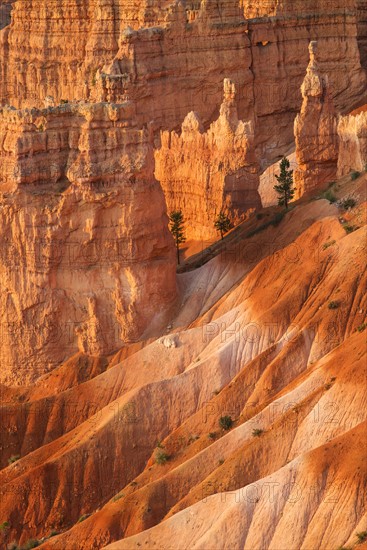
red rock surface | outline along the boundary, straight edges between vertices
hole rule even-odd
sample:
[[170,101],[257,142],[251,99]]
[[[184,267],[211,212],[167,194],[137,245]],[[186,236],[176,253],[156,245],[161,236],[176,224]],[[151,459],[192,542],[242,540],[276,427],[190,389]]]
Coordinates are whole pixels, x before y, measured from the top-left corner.
[[[361,228],[348,235],[339,223],[337,208],[324,200],[297,205],[275,229],[270,227],[247,239],[249,221],[229,236],[218,256],[198,270],[180,276],[182,308],[172,320],[171,348],[160,338],[134,348],[106,371],[106,363],[85,363],[85,378],[76,383],[71,374],[78,358],[29,387],[9,395],[2,411],[6,436],[2,441],[4,457],[20,454],[21,459],[1,471],[1,513],[11,526],[2,536],[23,543],[32,537],[40,539],[54,529],[63,532],[43,543],[45,549],[101,548],[126,536],[115,548],[156,547],[166,548],[226,547],[229,525],[234,525],[228,542],[235,548],[238,540],[246,540],[249,547],[279,548],[281,539],[290,547],[337,547],[355,539],[355,533],[364,530],[365,461],[361,442],[365,433],[365,335],[356,329],[366,320],[366,273],[363,269],[363,249],[365,245],[365,175],[358,183],[362,198],[352,221]],[[232,430],[220,430],[219,417],[230,414],[234,422]],[[161,449],[171,457],[165,465],[155,464],[155,455]],[[276,503],[269,499],[269,483],[279,490]],[[54,387],[61,376],[65,384],[54,394]],[[349,182],[338,192],[341,197],[349,193]],[[331,300],[341,303],[337,310],[327,307]],[[270,519],[271,531],[259,528]],[[259,437],[253,437],[253,429],[263,429]],[[83,513],[93,515],[78,524]],[[235,518],[246,513],[246,523]],[[295,514],[302,522],[293,522]]]
[[327,183],[335,180],[337,171],[337,164],[339,149],[339,141],[337,129],[337,117],[330,90],[329,77],[320,71],[317,42],[310,42],[310,60],[305,79],[302,85],[302,92],[303,102],[301,110],[295,121],[294,127],[298,168],[295,172],[294,176],[296,191],[298,197],[324,187]]
[[[357,548],[357,535],[367,531],[366,494],[366,325],[366,172],[352,178],[347,172],[365,163],[365,3],[361,0],[206,0],[200,1],[66,0],[0,0],[0,223],[0,435],[0,548],[41,546],[44,550],[117,548],[204,549]],[[275,164],[294,151],[294,118],[300,112],[296,125],[297,185],[299,198],[287,211],[272,205]],[[168,231],[167,209],[183,208],[189,241],[180,267],[176,270],[174,243]],[[213,218],[224,207],[238,225],[221,240],[214,241]],[[337,168],[343,176],[334,184],[335,203],[317,197],[328,178],[337,179]],[[320,58],[309,63],[308,43],[318,40]],[[353,208],[342,207],[351,194],[357,202]]]
[[355,112],[343,117],[340,117],[338,123],[339,146],[338,169],[338,175],[342,176],[353,171],[364,171],[367,165],[367,104]]
[[183,122],[180,136],[175,132],[162,132],[161,139],[162,146],[156,153],[156,177],[161,183],[166,199],[168,211],[182,209],[186,224],[186,234],[188,238],[199,240],[218,236],[213,224],[220,211],[225,209],[234,225],[246,216],[247,211],[252,211],[260,206],[260,198],[258,193],[259,181],[259,166],[256,157],[254,139],[256,121],[250,120],[245,122],[238,119],[236,103],[236,90],[234,84],[226,79],[224,83],[224,99],[220,109],[220,116],[205,133],[199,117],[193,112],[189,113]]
[[0,227],[2,292],[0,298],[2,344],[0,352],[2,367],[1,380],[10,384],[32,381],[79,350],[94,355],[113,353],[125,343],[136,340],[147,330],[160,330],[176,297],[175,258],[173,240],[167,229],[167,217],[163,194],[153,174],[154,160],[148,132],[127,124],[126,107],[97,104],[62,105],[48,110],[18,111],[4,108],[0,116],[3,140],[1,171]]

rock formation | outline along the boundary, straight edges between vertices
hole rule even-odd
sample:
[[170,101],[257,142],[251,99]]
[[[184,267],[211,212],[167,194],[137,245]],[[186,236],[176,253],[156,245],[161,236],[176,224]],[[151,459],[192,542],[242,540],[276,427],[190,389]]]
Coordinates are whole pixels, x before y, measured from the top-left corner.
[[338,107],[343,110],[358,101],[366,86],[365,74],[361,67],[358,47],[356,11],[352,9],[353,0],[334,0],[331,14],[326,0],[307,4],[290,0],[279,3],[268,13],[269,2],[260,4],[260,16],[277,15],[272,19],[263,16],[251,20],[253,2],[241,3],[237,0],[213,2],[169,1],[159,2],[151,0],[140,3],[124,0],[115,0],[103,5],[91,0],[78,3],[78,9],[40,0],[32,0],[32,9],[22,3],[17,3],[12,11],[12,24],[1,30],[0,49],[0,101],[19,107],[43,107],[46,96],[53,96],[57,105],[62,100],[87,99],[118,102],[129,99],[137,102],[137,124],[146,124],[153,120],[157,136],[161,130],[176,130],[190,111],[196,112],[206,129],[215,119],[221,101],[223,74],[237,83],[239,119],[246,120],[257,115],[256,141],[262,165],[272,163],[293,141],[292,123],[301,103],[299,92],[308,60],[307,47],[310,40],[318,38],[320,45],[320,63],[327,65]]
[[[347,234],[339,222],[336,207],[323,200],[296,205],[276,228],[269,227],[248,237],[248,222],[230,234],[226,250],[194,272],[180,276],[185,299],[172,319],[172,334],[130,346],[92,374],[97,359],[75,358],[27,388],[6,388],[1,405],[3,426],[0,481],[0,515],[9,526],[0,532],[2,547],[13,541],[24,546],[28,540],[56,535],[43,542],[45,550],[101,549],[117,540],[116,548],[192,548],[192,542],[202,548],[238,548],[238,541],[248,548],[336,548],[350,544],[365,527],[365,453],[363,444],[366,428],[365,386],[366,364],[365,337],[366,313],[365,226]],[[221,429],[220,418],[227,415],[234,421],[230,429]],[[365,212],[366,196],[363,192],[356,217]],[[77,380],[75,372],[85,360],[84,376]],[[170,457],[161,464],[156,459],[158,451]],[[327,307],[332,300],[338,300],[338,309]],[[276,501],[268,500],[271,487]]]
[[358,19],[357,29],[358,33],[358,44],[360,53],[361,63],[362,67],[367,71],[367,0],[357,0],[357,5],[358,13],[357,11]]
[[41,110],[21,111],[4,108],[0,114],[1,134],[1,200],[0,219],[1,265],[0,269],[1,285],[0,307],[2,340],[0,355],[2,366],[1,380],[13,384],[33,380],[79,350],[94,355],[108,354],[142,335],[147,328],[160,328],[176,294],[174,245],[167,228],[167,218],[163,194],[154,176],[154,158],[148,130],[141,130],[127,123],[126,116],[129,106],[80,103]]
[[349,115],[339,118],[338,126],[339,146],[338,169],[338,177],[342,176],[352,171],[362,171],[366,169],[367,163],[367,106],[362,107]]
[[252,210],[260,206],[260,198],[257,190],[259,185],[259,168],[255,153],[254,140],[254,121],[243,122],[238,120],[235,97],[236,93],[235,85],[230,80],[224,79],[224,99],[220,109],[220,116],[205,133],[197,113],[190,112],[183,122],[181,136],[174,132],[163,132],[161,136],[162,147],[156,152],[156,176],[162,186],[166,198],[168,211],[182,209],[186,222],[186,236],[191,239],[209,239],[217,236],[214,223],[220,211],[225,210],[235,224],[245,216],[248,210]]
[[311,42],[309,47],[310,55],[310,60],[306,75],[301,89],[303,100],[301,111],[296,118],[294,127],[296,146],[296,156],[299,167],[295,172],[296,197],[323,187],[326,183],[334,180],[337,172],[338,149],[337,118],[329,86],[328,76],[320,72],[318,61],[318,47],[317,42]]

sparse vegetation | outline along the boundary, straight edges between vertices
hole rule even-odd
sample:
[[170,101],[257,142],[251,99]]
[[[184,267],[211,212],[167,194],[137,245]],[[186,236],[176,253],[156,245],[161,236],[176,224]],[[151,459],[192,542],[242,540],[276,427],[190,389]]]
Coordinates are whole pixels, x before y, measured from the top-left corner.
[[119,500],[125,496],[125,494],[123,493],[119,493],[113,497],[112,501],[115,502]]
[[356,199],[352,197],[346,197],[339,202],[340,207],[344,209],[344,210],[351,209],[355,207],[357,203]]
[[256,428],[258,429],[253,429],[252,434],[253,437],[259,437],[263,434],[264,430],[262,429]]
[[186,238],[184,234],[184,219],[183,214],[181,210],[171,212],[169,217],[170,223],[170,230],[175,240],[177,253],[177,261],[180,265],[180,259],[179,250],[180,244],[186,243]]
[[219,424],[222,429],[224,430],[228,430],[232,427],[233,423],[231,416],[225,415],[227,416],[222,416],[219,420]]
[[278,204],[285,207],[287,210],[289,202],[290,202],[294,196],[295,190],[293,187],[293,170],[290,169],[290,164],[289,160],[284,156],[280,163],[280,174],[274,176],[277,180],[278,184],[274,186],[274,189],[278,195]]
[[164,450],[158,449],[155,455],[155,462],[160,465],[162,465],[166,463],[169,459],[170,457]]
[[331,189],[329,189],[322,194],[322,198],[323,198],[329,201],[331,204],[336,202],[337,200],[337,198]]
[[160,441],[158,441],[156,447],[159,448],[163,448],[162,442]]
[[325,250],[330,247],[334,245],[336,242],[337,241],[334,240],[324,243],[323,248],[323,250]]
[[347,234],[352,233],[355,229],[355,227],[350,225],[350,224],[345,223],[344,225],[343,223],[343,227]]
[[6,521],[0,524],[0,531],[5,531],[8,527],[9,529],[9,523],[10,522]]
[[78,523],[80,523],[86,520],[89,516],[89,514],[85,514],[81,516],[80,517],[77,522]]
[[218,462],[219,465],[222,465],[223,464],[225,460],[224,459],[220,459]]
[[216,439],[217,435],[217,433],[215,432],[211,432],[208,434],[208,438],[212,440]]
[[362,332],[366,329],[367,325],[366,323],[363,323],[357,327],[357,331],[361,333]]
[[215,229],[220,233],[221,237],[222,241],[223,240],[224,234],[228,232],[231,227],[231,223],[229,217],[222,211],[221,211],[216,220],[214,224]]
[[367,530],[363,531],[355,534],[358,539],[359,543],[361,543],[367,540]]
[[19,460],[20,459],[20,455],[15,455],[11,456],[8,460],[8,463],[9,465]]
[[353,171],[351,174],[351,180],[354,181],[359,178],[361,174],[360,173],[359,171]]
[[37,547],[40,546],[41,542],[39,540],[35,539],[29,539],[21,548],[21,550],[29,550]]
[[340,305],[340,302],[338,301],[330,301],[328,305],[328,309],[333,310],[338,309]]

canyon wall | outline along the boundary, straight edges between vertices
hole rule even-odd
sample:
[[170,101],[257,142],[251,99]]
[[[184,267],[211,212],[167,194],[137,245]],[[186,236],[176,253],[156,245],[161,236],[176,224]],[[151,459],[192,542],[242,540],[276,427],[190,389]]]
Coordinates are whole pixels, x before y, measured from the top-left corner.
[[330,86],[327,75],[321,73],[318,62],[318,42],[311,42],[309,47],[310,55],[310,60],[306,75],[301,89],[303,100],[301,111],[296,118],[294,128],[298,167],[294,174],[294,178],[296,189],[296,196],[299,197],[323,187],[326,183],[334,180],[337,172],[338,148],[337,118],[333,100],[330,91]]
[[223,77],[229,77],[237,85],[239,118],[246,121],[252,116],[258,116],[256,140],[262,165],[275,160],[293,140],[292,123],[301,103],[299,91],[308,62],[307,46],[310,40],[318,39],[320,44],[320,62],[329,73],[338,109],[348,111],[365,89],[365,75],[360,66],[354,0],[335,0],[331,11],[328,2],[321,0],[305,7],[303,3],[277,2],[274,17],[246,18],[253,15],[250,3],[237,0],[214,2],[163,2],[145,2],[142,6],[132,2],[114,1],[101,5],[95,2],[78,2],[77,9],[41,0],[15,3],[12,15],[13,23],[1,31],[1,77],[0,96],[2,103],[9,103],[17,107],[32,106],[42,107],[47,96],[53,96],[57,104],[62,99],[86,99],[119,102],[129,99],[136,102],[138,124],[154,121],[157,137],[161,129],[178,129],[189,111],[196,111],[206,129],[217,117],[221,98]]
[[186,223],[186,237],[194,239],[209,239],[218,236],[214,226],[214,222],[221,210],[225,210],[234,224],[238,222],[248,210],[261,206],[258,190],[259,184],[259,168],[254,151],[254,121],[243,122],[238,120],[235,96],[235,85],[227,78],[224,82],[224,99],[220,109],[220,116],[205,133],[198,117],[193,111],[185,118],[180,136],[175,132],[163,132],[161,138],[162,146],[156,153],[156,176],[162,186],[166,198],[168,211],[182,209]]
[[173,240],[167,229],[167,219],[163,193],[153,174],[154,160],[149,131],[132,126],[126,119],[126,106],[81,103],[40,110],[16,110],[5,108],[0,113],[1,136],[0,215],[1,293],[0,297],[2,382],[15,384],[33,380],[77,351],[98,355],[108,354],[143,335],[147,328],[154,332],[167,322],[166,314],[176,297],[175,258]]
[[367,0],[357,0],[357,4],[358,12],[357,11],[358,19],[358,23],[357,27],[358,33],[358,44],[360,53],[361,63],[362,67],[367,71]]
[[[319,39],[319,64],[329,75],[336,107],[345,113],[360,100],[366,87],[365,74],[360,65],[356,12],[351,1],[334,0],[332,10],[321,0],[311,8],[288,1],[278,2],[268,11],[251,15],[252,3],[233,0],[192,2],[112,0],[79,0],[71,5],[64,1],[29,0],[12,2],[0,31],[0,102],[16,108],[4,108],[0,115],[1,210],[2,288],[0,309],[4,345],[1,352],[6,381],[15,382],[14,365],[29,367],[30,376],[36,376],[78,350],[105,354],[142,335],[153,319],[158,304],[167,312],[175,297],[175,266],[172,240],[168,233],[163,193],[154,177],[154,149],[158,150],[156,172],[165,191],[168,207],[186,207],[191,237],[202,238],[213,234],[213,216],[226,207],[234,221],[259,204],[258,173],[280,157],[293,141],[293,121],[303,102],[299,92],[307,65],[309,40]],[[221,109],[224,77],[236,85],[236,110],[228,97]],[[113,246],[101,247],[104,242],[122,242],[122,257],[117,258]],[[22,353],[13,351],[20,340],[25,342]],[[103,257],[111,251],[115,260]],[[114,335],[105,337],[111,326]]]
[[363,108],[351,113],[350,115],[339,118],[338,125],[339,145],[338,172],[339,177],[354,171],[365,171],[367,164],[367,105]]

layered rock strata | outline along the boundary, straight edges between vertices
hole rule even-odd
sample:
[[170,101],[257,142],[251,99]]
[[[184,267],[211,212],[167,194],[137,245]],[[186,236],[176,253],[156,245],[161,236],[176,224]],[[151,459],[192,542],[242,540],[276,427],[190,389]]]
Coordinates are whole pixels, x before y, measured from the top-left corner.
[[309,47],[310,55],[310,60],[306,75],[301,89],[303,101],[301,110],[295,121],[294,129],[296,145],[296,153],[298,168],[295,172],[296,195],[301,196],[320,188],[335,178],[337,172],[338,150],[337,117],[329,85],[328,76],[320,71],[318,60],[318,42],[311,42]]
[[153,330],[166,322],[165,315],[175,298],[176,290],[174,244],[167,228],[167,219],[163,193],[153,174],[154,159],[148,131],[130,125],[126,119],[127,106],[80,104],[42,110],[17,111],[6,108],[1,111],[0,240],[2,244],[0,269],[1,291],[0,297],[2,381],[13,384],[32,380],[79,350],[94,355],[108,354],[142,335],[148,327]]
[[163,132],[161,138],[162,146],[156,153],[156,177],[160,182],[164,191],[169,211],[182,209],[186,222],[187,237],[194,239],[209,239],[217,236],[213,223],[220,212],[225,209],[234,224],[245,215],[247,210],[261,206],[258,190],[259,182],[259,169],[254,149],[254,120],[243,122],[238,119],[235,97],[235,86],[229,79],[224,80],[224,99],[220,109],[219,118],[210,127],[206,133],[197,114],[192,111],[183,121],[181,136],[174,132]]
[[367,163],[367,105],[345,117],[339,117],[338,127],[339,143],[338,176],[342,176],[352,171],[362,171],[366,169]]
[[320,39],[320,62],[330,74],[338,107],[344,111],[359,100],[365,88],[365,76],[360,64],[357,36],[357,19],[352,0],[335,0],[331,13],[327,2],[316,2],[311,6],[287,1],[254,13],[249,2],[244,5],[237,0],[213,2],[146,2],[142,4],[115,0],[103,5],[93,2],[79,2],[75,10],[49,1],[46,5],[39,0],[27,3],[16,3],[12,15],[12,24],[3,29],[1,37],[0,96],[2,102],[20,107],[33,105],[43,107],[46,96],[52,96],[55,101],[90,98],[96,101],[120,102],[129,99],[136,101],[138,122],[142,124],[154,120],[156,131],[177,129],[189,111],[197,112],[206,129],[217,117],[224,74],[237,84],[239,117],[242,121],[257,115],[256,141],[264,164],[274,161],[293,140],[292,124],[301,102],[299,91],[308,61],[307,48],[310,39]]

